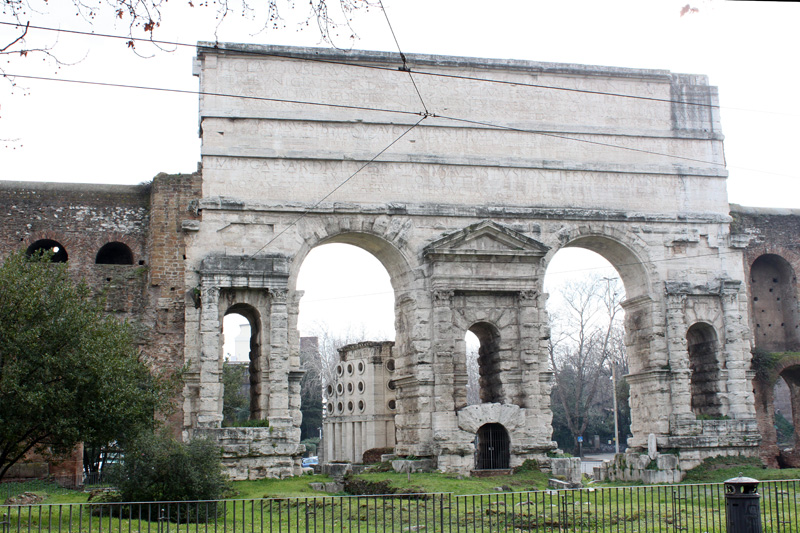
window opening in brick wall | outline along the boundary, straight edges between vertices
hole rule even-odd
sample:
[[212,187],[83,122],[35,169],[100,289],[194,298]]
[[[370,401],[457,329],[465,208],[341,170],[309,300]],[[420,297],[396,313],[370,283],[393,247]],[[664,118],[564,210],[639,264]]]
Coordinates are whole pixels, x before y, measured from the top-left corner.
[[101,247],[96,256],[95,264],[129,265],[133,265],[133,254],[131,250],[126,244],[119,242],[110,242]]
[[26,255],[30,256],[38,252],[49,251],[53,253],[50,261],[58,263],[68,261],[68,255],[66,249],[58,241],[47,239],[43,239],[35,242],[28,247],[26,251]]

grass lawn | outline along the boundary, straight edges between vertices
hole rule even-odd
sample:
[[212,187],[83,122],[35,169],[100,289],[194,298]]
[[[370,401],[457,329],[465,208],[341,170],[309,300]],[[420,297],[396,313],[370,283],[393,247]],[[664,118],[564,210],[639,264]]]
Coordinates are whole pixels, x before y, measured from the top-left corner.
[[[364,473],[355,477],[371,482],[388,481],[397,493],[452,493],[457,495],[474,494],[491,494],[499,492],[517,492],[542,490],[547,488],[548,475],[539,471],[532,470],[508,476],[478,477],[466,477],[441,473],[414,473],[409,477],[406,473],[384,472]],[[800,469],[764,469],[757,459],[727,458],[715,458],[688,472],[684,483],[717,483],[741,475],[764,481],[769,480],[800,479]],[[305,475],[281,480],[271,479],[231,482],[232,492],[227,499],[246,499],[308,497],[327,496],[327,494],[312,490],[308,484],[315,482],[322,483],[332,481],[327,475]],[[62,489],[52,492],[44,488],[31,491],[46,496],[43,504],[86,503],[89,493],[78,491],[66,491]],[[636,482],[601,482],[590,485],[598,487],[609,486],[616,487],[642,485]]]

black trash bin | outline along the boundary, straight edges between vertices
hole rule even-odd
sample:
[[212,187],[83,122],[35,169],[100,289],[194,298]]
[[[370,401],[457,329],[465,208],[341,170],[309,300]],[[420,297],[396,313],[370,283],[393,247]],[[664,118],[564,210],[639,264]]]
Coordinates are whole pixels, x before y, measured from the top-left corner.
[[760,495],[757,490],[759,481],[748,477],[741,476],[724,481],[725,489],[727,524],[727,533],[762,533],[762,528],[760,510]]

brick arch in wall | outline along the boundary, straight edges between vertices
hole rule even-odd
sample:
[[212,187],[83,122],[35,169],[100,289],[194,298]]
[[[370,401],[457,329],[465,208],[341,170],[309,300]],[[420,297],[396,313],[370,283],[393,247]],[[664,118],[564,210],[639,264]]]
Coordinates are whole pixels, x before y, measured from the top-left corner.
[[800,266],[800,258],[788,249],[773,250],[780,253],[763,253],[753,258],[749,265],[748,283],[752,324],[755,346],[766,351],[781,352],[800,350],[800,310],[798,306],[797,273]]
[[[800,456],[798,449],[800,434],[800,353],[785,353],[781,354],[760,354],[758,359],[754,359],[754,365],[766,365],[765,368],[756,369],[756,377],[753,382],[759,430],[762,436],[760,454],[765,463],[770,467],[787,466],[796,467],[800,466]],[[790,389],[792,409],[792,422],[795,429],[795,448],[787,453],[778,448],[775,421],[774,390],[780,378],[784,380]]]
[[48,249],[54,245],[58,245],[62,250],[63,254],[57,253],[53,258],[58,262],[69,262],[69,258],[74,244],[68,235],[63,234],[56,232],[48,231],[46,232],[36,233],[23,242],[24,250],[29,254],[40,249]]

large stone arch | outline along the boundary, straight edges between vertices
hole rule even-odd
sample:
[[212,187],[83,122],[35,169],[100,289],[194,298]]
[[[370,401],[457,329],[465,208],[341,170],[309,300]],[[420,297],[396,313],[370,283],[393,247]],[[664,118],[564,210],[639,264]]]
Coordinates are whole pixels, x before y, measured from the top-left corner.
[[659,273],[650,259],[651,247],[628,228],[623,229],[610,225],[579,225],[558,235],[560,246],[554,248],[546,256],[545,269],[556,252],[563,248],[583,248],[594,252],[602,256],[617,270],[625,287],[626,299],[630,300],[650,296],[654,291],[653,281],[659,279]]
[[418,423],[419,414],[430,410],[429,401],[432,371],[426,358],[429,347],[429,335],[415,326],[426,319],[425,314],[429,307],[428,301],[427,280],[407,242],[414,225],[407,217],[390,217],[383,215],[344,215],[335,217],[310,218],[298,224],[298,237],[303,240],[291,259],[288,282],[291,288],[293,305],[289,312],[290,350],[296,351],[295,346],[299,346],[297,323],[301,295],[296,292],[296,282],[303,261],[314,247],[334,243],[350,244],[368,252],[378,259],[388,272],[394,293],[395,331],[396,335],[392,351],[396,372],[394,380],[397,384],[395,426],[397,447],[401,449],[405,446],[414,449],[405,455],[424,455],[419,446],[428,451],[431,438],[431,429]]
[[[510,467],[552,451],[548,328],[542,282],[549,256],[564,246],[582,246],[606,256],[622,275],[628,296],[625,306],[631,366],[634,448],[644,449],[652,433],[658,448],[686,450],[687,464],[718,453],[751,453],[758,439],[748,422],[755,417],[749,383],[747,301],[743,296],[744,264],[729,234],[730,220],[717,115],[688,113],[689,104],[662,101],[655,115],[627,102],[599,102],[589,92],[579,114],[567,93],[543,93],[544,101],[522,98],[513,82],[492,93],[442,85],[431,89],[431,101],[458,114],[492,111],[492,119],[517,125],[518,130],[495,130],[431,117],[413,126],[359,108],[364,99],[388,108],[413,96],[394,70],[353,69],[350,64],[397,64],[398,56],[383,53],[282,49],[281,59],[234,45],[199,47],[200,86],[216,92],[269,83],[284,101],[227,100],[209,96],[201,101],[204,170],[199,222],[187,221],[186,290],[200,293],[200,307],[187,309],[187,360],[202,360],[217,341],[211,329],[218,290],[230,288],[267,292],[271,330],[267,333],[272,367],[287,395],[270,399],[271,417],[291,434],[295,423],[292,377],[298,370],[296,275],[304,257],[314,246],[331,241],[353,244],[373,253],[385,266],[394,284],[397,332],[397,454],[434,458],[439,469],[462,472],[470,470],[475,432],[480,425],[502,423],[511,435]],[[483,68],[512,82],[538,76],[560,83],[624,83],[632,94],[683,94],[707,104],[717,95],[702,77],[647,71],[417,56],[416,64],[457,74]],[[718,313],[725,339],[720,358],[726,365],[729,422],[700,423],[691,410],[687,310],[700,317],[706,308]],[[452,390],[462,375],[454,362],[464,331],[481,319],[496,325],[509,349],[503,356],[500,401],[461,408]],[[545,124],[592,139],[622,138],[632,151],[606,150],[601,144],[548,136],[532,143],[521,131]],[[714,161],[688,166],[651,155],[704,153]],[[349,102],[334,109],[302,107],[297,101],[326,101],[335,94]],[[300,61],[322,57],[336,60],[298,76]],[[507,324],[480,309],[502,310]],[[212,376],[214,369],[208,364],[198,374]]]
[[657,290],[658,283],[663,277],[650,258],[653,249],[629,228],[604,224],[594,225],[583,224],[560,231],[558,245],[546,255],[547,265],[559,250],[566,248],[582,248],[595,252],[607,260],[618,272],[625,288],[626,297],[622,304],[625,314],[625,343],[629,364],[630,374],[626,378],[630,386],[631,428],[633,439],[628,442],[630,446],[641,448],[646,447],[648,434],[668,435],[672,401],[668,373],[663,370],[667,364],[667,354],[663,339],[663,327],[657,323],[658,308],[662,299],[662,293]]
[[377,258],[388,272],[393,288],[397,291],[408,285],[409,278],[413,278],[414,262],[407,241],[413,225],[410,219],[377,215],[373,217],[362,215],[344,215],[322,219],[310,217],[298,222],[297,234],[302,240],[292,257],[288,284],[293,290],[296,286],[296,280],[303,262],[310,251],[317,246],[334,243],[350,244],[363,249]]

